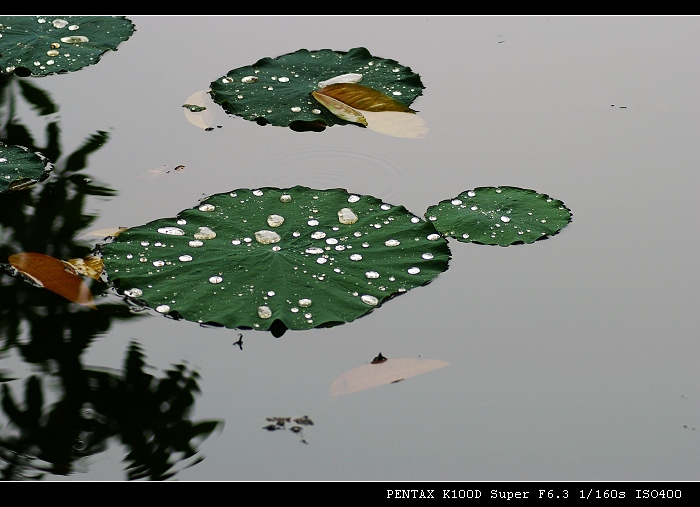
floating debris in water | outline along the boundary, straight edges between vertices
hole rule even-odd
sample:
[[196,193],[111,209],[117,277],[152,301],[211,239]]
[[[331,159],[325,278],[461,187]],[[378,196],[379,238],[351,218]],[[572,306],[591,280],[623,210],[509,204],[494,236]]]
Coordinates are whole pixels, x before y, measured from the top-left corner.
[[[296,434],[300,434],[301,438],[300,441],[305,444],[309,444],[308,443],[303,436],[303,426],[310,426],[314,425],[313,421],[306,415],[301,417],[292,419],[291,417],[267,417],[266,420],[269,423],[261,428],[270,432],[275,431],[287,429]],[[292,422],[295,424],[287,428],[287,424],[291,424]]]

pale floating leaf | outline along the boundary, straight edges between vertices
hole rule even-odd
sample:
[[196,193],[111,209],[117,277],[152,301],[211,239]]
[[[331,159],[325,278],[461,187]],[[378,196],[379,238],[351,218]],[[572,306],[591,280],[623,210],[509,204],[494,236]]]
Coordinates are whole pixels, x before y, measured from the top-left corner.
[[367,128],[376,132],[394,137],[409,138],[417,139],[426,137],[428,132],[428,127],[425,121],[419,116],[413,113],[386,111],[388,112],[381,112],[361,111],[366,121]]
[[400,381],[413,376],[446,367],[449,363],[441,360],[409,358],[400,358],[398,359],[389,359],[360,367],[350,370],[333,381],[330,390],[331,397],[352,393],[375,387]]
[[189,96],[183,107],[185,117],[189,122],[198,127],[205,130],[212,129],[215,124],[216,115],[214,111],[214,104],[209,93],[209,89],[198,91]]
[[356,73],[347,73],[340,75],[334,77],[318,83],[318,88],[323,88],[333,84],[342,83],[356,83],[362,80],[362,74]]

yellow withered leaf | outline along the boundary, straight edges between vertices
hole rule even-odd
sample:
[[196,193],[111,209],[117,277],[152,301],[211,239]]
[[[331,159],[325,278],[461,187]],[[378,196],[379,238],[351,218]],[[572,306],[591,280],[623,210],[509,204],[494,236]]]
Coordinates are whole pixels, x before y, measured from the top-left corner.
[[389,111],[415,113],[415,112],[400,102],[385,94],[369,87],[355,83],[339,83],[329,85],[317,91],[312,92],[312,95],[321,102],[320,97],[326,97],[334,99],[353,109],[363,111],[382,112]]
[[351,107],[339,100],[327,95],[315,91],[311,93],[315,98],[333,114],[342,119],[347,121],[361,124],[367,126],[367,122],[361,112]]
[[91,277],[92,278],[99,281],[101,278],[101,274],[105,263],[101,257],[91,255],[83,258],[70,259],[66,262],[72,266],[78,274]]
[[53,292],[75,303],[83,305],[92,309],[96,309],[93,297],[89,288],[69,263],[44,254],[26,252],[8,256],[9,263],[18,271],[27,277],[37,285]]

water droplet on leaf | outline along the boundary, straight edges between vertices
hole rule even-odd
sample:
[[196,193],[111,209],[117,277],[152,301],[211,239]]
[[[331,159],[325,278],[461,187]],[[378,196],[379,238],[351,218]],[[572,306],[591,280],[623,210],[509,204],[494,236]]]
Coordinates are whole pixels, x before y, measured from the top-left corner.
[[347,224],[347,225],[356,223],[359,217],[349,208],[343,208],[338,212],[339,222],[343,224]]
[[215,238],[217,234],[213,230],[208,227],[199,227],[197,232],[193,235],[195,239],[204,240],[209,240]]
[[378,299],[375,297],[371,295],[361,295],[361,300],[365,303],[371,306],[376,306],[378,303]]
[[185,234],[185,233],[182,229],[175,227],[163,227],[158,229],[158,232],[164,234],[175,235],[180,236]]
[[255,238],[259,243],[264,244],[270,244],[280,242],[281,238],[279,234],[273,231],[265,230],[255,231]]
[[267,222],[270,227],[277,227],[281,226],[284,222],[285,218],[280,215],[275,214],[268,216],[267,221]]

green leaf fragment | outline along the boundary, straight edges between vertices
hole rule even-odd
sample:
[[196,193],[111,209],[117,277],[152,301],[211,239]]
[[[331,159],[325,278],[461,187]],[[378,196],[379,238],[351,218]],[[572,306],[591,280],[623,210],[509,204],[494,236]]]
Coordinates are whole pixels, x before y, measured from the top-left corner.
[[481,187],[461,193],[457,197],[445,200],[427,209],[425,216],[444,236],[454,238],[462,242],[506,246],[517,244],[532,243],[556,234],[572,221],[571,211],[560,201],[533,190],[507,186],[499,187]]
[[6,145],[0,141],[0,193],[8,191],[18,190],[22,190],[48,178],[50,173],[53,169],[53,165],[45,156],[38,152],[32,152],[26,147],[15,145]]
[[0,16],[0,74],[16,74],[20,76],[42,76],[76,71],[98,62],[103,54],[109,50],[116,51],[119,43],[128,40],[135,30],[134,23],[122,16]]
[[388,299],[431,281],[448,267],[450,252],[447,242],[432,225],[399,206],[388,204],[372,196],[351,194],[342,189],[319,190],[298,186],[289,189],[269,188],[241,189],[212,196],[174,218],[160,219],[125,231],[102,248],[106,273],[120,293],[162,313],[201,323],[242,329],[273,330],[277,328],[299,330],[331,326],[352,321],[370,312]]
[[201,112],[206,110],[206,106],[201,106],[190,104],[185,104],[181,107],[188,109],[191,112]]

